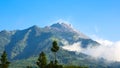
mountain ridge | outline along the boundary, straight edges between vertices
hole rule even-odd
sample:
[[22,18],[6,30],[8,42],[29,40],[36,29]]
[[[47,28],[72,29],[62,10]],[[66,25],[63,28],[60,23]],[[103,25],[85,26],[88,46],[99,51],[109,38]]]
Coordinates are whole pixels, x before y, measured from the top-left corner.
[[[30,51],[30,54],[26,56],[26,58],[31,56],[35,54],[36,55],[42,50],[47,49],[45,48],[49,49],[51,45],[51,43],[54,39],[58,39],[58,44],[59,42],[60,46],[61,46],[65,45],[59,40],[61,40],[65,39],[66,40],[71,44],[75,43],[73,42],[78,42],[78,41],[82,42],[82,47],[86,48],[88,44],[94,43],[92,44],[99,44],[95,41],[94,41],[86,36],[85,34],[81,35],[81,32],[80,34],[76,31],[74,31],[73,27],[70,27],[72,26],[64,23],[58,23],[54,24],[46,28],[47,27],[41,28],[36,25],[30,27],[26,29],[21,30],[9,31],[1,31],[0,33],[0,37],[2,37],[4,38],[0,40],[0,42],[3,42],[2,46],[0,43],[0,45],[2,50],[1,51],[5,50],[7,51],[9,56],[10,56],[9,59],[20,59],[18,58],[17,57],[25,55],[28,51],[28,54]],[[28,50],[31,49],[33,50]]]

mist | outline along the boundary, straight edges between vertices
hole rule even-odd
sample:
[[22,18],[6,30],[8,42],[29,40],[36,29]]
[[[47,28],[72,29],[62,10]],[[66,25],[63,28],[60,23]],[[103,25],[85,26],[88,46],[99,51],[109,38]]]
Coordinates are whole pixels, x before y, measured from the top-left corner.
[[81,46],[81,42],[77,42],[72,44],[70,44],[66,41],[65,41],[62,43],[66,45],[62,47],[62,48],[66,50],[71,51],[79,52],[80,54],[80,52],[91,56],[95,58],[103,58],[109,61],[120,61],[120,41],[113,42],[108,40],[100,39],[95,40],[102,45],[95,47],[91,47],[91,45],[87,45],[89,46],[86,48],[82,48]]

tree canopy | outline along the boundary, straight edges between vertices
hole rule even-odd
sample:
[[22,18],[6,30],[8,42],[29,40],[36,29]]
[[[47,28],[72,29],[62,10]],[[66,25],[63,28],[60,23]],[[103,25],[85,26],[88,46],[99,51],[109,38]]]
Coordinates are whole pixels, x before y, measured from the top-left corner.
[[56,58],[56,53],[59,49],[59,47],[57,43],[57,41],[53,41],[51,51],[54,53],[55,57],[54,63],[57,64],[58,62]]
[[41,52],[39,56],[38,61],[35,63],[39,66],[38,67],[42,68],[46,68],[45,67],[47,64],[47,60],[46,56],[44,52]]
[[1,60],[0,68],[8,68],[8,67],[10,63],[7,58],[7,54],[5,50],[1,56],[0,62]]

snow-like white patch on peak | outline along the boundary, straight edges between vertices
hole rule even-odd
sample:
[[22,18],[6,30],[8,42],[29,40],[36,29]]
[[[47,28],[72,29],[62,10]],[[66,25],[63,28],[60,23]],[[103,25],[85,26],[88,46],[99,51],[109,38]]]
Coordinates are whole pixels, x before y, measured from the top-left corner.
[[68,27],[71,28],[72,28],[72,26],[69,21],[63,20],[64,19],[60,19],[56,21],[55,22],[55,23],[68,28]]
[[58,22],[52,25],[51,26],[51,27],[55,27],[60,28],[60,27],[70,29],[72,29],[72,25],[64,22]]
[[65,23],[69,25],[69,21],[66,21],[62,19],[60,19],[55,22],[58,22],[59,24],[64,23]]

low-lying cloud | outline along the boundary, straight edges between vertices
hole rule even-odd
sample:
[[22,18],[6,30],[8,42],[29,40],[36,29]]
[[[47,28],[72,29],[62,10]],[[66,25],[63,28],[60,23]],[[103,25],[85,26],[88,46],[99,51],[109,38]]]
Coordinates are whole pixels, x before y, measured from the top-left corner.
[[78,43],[75,43],[71,45],[68,44],[62,47],[64,49],[69,50],[67,51],[72,51],[81,52],[82,50],[81,46],[80,48],[81,43],[80,42],[76,42]]
[[81,42],[78,42],[71,45],[67,42],[62,42],[66,45],[61,48],[71,51],[80,52],[85,54],[90,55],[96,58],[103,58],[109,61],[120,61],[120,41],[114,42],[107,40],[99,39],[95,40],[101,44],[102,45],[95,47],[90,47],[92,45],[88,45],[89,47],[85,48],[85,49],[81,47]]

